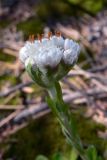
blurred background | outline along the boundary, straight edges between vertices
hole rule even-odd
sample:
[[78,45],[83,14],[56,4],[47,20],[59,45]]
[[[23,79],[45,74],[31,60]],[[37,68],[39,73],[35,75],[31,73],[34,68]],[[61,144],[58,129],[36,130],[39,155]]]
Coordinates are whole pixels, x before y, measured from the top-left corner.
[[[52,160],[59,160],[58,157],[62,160],[70,160],[72,152],[70,146],[66,143],[57,120],[51,112],[45,102],[45,98],[47,94],[45,90],[34,84],[28,76],[18,58],[19,50],[24,44],[24,43],[28,38],[30,34],[35,34],[35,38],[38,33],[42,34],[51,31],[54,33],[59,30],[64,38],[71,38],[79,42],[81,46],[81,53],[79,57],[78,63],[61,82],[63,90],[63,95],[64,99],[69,105],[73,114],[76,119],[78,130],[85,148],[90,144],[94,144],[98,150],[98,154],[104,159],[107,160],[107,85],[107,1],[105,0],[49,0],[0,0],[0,160],[36,160],[39,155],[43,155]],[[81,160],[78,156],[76,160]]]

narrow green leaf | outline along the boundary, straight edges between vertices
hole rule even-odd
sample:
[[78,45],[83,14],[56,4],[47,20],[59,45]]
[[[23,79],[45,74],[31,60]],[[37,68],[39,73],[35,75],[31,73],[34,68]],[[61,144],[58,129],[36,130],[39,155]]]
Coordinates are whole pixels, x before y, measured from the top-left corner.
[[55,153],[53,156],[52,160],[64,160],[64,158],[61,153]]
[[100,157],[98,157],[97,160],[104,160]]
[[90,160],[98,160],[97,157],[97,153],[96,148],[92,145],[90,146],[89,146],[86,152],[89,159]]
[[78,156],[78,155],[77,151],[73,148],[70,155],[70,160],[77,160]]
[[48,158],[42,155],[41,155],[37,156],[38,157],[34,160],[48,160]]

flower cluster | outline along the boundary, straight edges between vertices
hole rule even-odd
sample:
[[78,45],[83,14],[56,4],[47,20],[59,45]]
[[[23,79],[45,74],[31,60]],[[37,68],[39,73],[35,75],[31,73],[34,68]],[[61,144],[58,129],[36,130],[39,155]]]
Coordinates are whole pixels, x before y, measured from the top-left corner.
[[20,60],[25,64],[25,67],[32,78],[39,84],[43,86],[49,86],[53,81],[61,79],[65,74],[67,74],[71,67],[72,66],[74,65],[77,60],[80,50],[78,43],[74,42],[75,41],[68,39],[64,39],[58,32],[56,35],[52,36],[51,32],[49,32],[47,37],[42,38],[39,34],[38,39],[39,40],[34,40],[34,35],[30,36],[30,40],[26,42],[24,47],[21,48],[19,58],[20,56]]

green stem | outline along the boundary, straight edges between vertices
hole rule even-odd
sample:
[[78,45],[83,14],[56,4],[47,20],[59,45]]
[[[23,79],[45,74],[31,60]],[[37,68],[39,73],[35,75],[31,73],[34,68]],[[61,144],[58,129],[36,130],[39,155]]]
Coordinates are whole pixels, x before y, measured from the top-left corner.
[[70,114],[68,106],[64,103],[62,96],[62,93],[60,85],[57,81],[52,87],[48,89],[49,97],[48,101],[47,99],[49,105],[53,111],[56,115],[61,125],[62,129],[63,132],[71,146],[75,148],[82,159],[83,160],[88,160],[88,158],[85,154],[85,151],[83,147],[79,136],[77,132],[75,127],[75,123],[71,113]]

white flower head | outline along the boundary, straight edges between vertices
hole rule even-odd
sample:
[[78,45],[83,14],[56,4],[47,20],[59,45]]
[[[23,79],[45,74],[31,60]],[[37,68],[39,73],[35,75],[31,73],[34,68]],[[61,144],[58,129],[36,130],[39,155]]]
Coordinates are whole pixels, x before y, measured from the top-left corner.
[[34,41],[33,37],[28,41],[26,42],[24,47],[21,48],[19,56],[20,59],[24,64],[28,57],[32,58],[36,65],[41,68],[47,66],[54,67],[59,64],[61,60],[64,60],[64,62],[72,65],[72,64],[78,57],[78,53],[79,55],[80,48],[78,44],[72,40],[66,39],[64,40],[62,36],[57,35],[53,36],[50,35],[50,37],[41,39],[39,37],[39,39]]
[[[58,31],[53,37],[50,31],[47,37],[38,36],[38,40],[34,40],[34,36],[32,35],[29,40],[25,43],[24,47],[21,48],[19,56],[20,60],[25,64],[25,68],[30,62],[31,60],[31,63],[33,70],[39,69],[40,72],[45,76],[48,71],[47,69],[48,67],[53,69],[58,67],[59,65],[73,66],[76,61],[78,57],[79,51],[80,53],[80,48],[78,44],[72,40],[68,39],[64,39]],[[62,66],[63,70],[65,68]],[[56,74],[55,75],[57,78]]]

